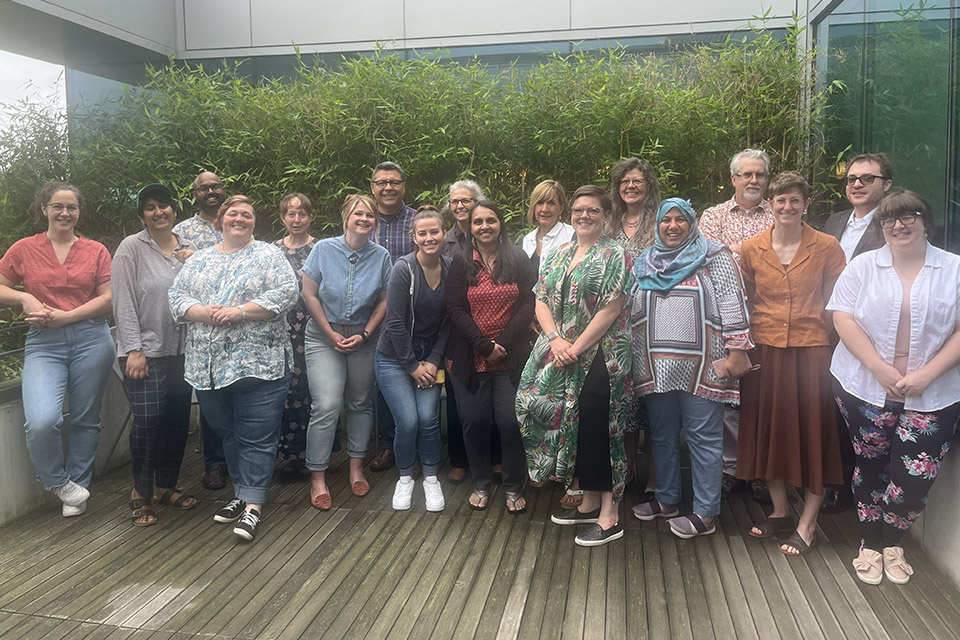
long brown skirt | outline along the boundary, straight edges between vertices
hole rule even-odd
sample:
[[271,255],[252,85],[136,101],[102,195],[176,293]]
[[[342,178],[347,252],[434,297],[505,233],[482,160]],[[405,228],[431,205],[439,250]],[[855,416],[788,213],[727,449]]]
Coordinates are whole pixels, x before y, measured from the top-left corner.
[[749,373],[741,381],[741,407],[740,414],[737,477],[745,479],[781,479],[794,486],[806,488],[817,494],[823,494],[825,485],[843,484],[835,401],[832,394],[829,370],[831,351],[827,346],[813,347],[780,348],[760,344],[751,355],[751,360],[761,365],[760,369]]

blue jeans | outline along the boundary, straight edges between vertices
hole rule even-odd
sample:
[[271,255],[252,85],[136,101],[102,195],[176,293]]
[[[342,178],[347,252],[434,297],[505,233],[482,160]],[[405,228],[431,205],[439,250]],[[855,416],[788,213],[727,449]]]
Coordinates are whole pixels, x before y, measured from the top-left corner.
[[[30,328],[27,334],[22,379],[22,395],[25,418],[26,443],[32,462],[45,489],[61,487],[71,480],[89,488],[101,430],[100,417],[103,394],[115,356],[115,346],[104,318],[97,318],[80,321],[60,328]],[[68,449],[65,457],[61,437],[64,398],[69,395],[69,424]]]
[[198,401],[212,428],[222,439],[227,467],[234,487],[234,497],[248,503],[264,504],[274,467],[278,445],[280,419],[290,382],[290,372],[279,379],[268,381],[256,378],[244,378],[222,388],[213,390],[197,390]]
[[646,398],[657,481],[656,498],[664,504],[677,504],[681,501],[680,454],[680,430],[683,429],[690,454],[692,481],[694,492],[693,511],[700,516],[713,517],[719,514],[721,496],[723,427],[724,405],[683,391],[649,394]]
[[388,405],[396,426],[393,444],[396,462],[400,475],[411,475],[418,449],[424,475],[436,475],[439,465],[441,442],[439,423],[439,405],[441,385],[437,384],[425,389],[418,388],[416,382],[397,360],[385,357],[378,350],[375,355],[375,371],[380,390]]
[[[363,458],[368,450],[373,426],[373,405],[375,397],[374,355],[375,339],[362,343],[348,354],[339,352],[314,323],[309,320],[305,333],[305,355],[309,388],[312,400],[310,421],[307,433],[306,466],[310,471],[325,471],[328,467],[341,409],[345,410],[349,458]],[[365,326],[332,324],[333,329],[346,337],[357,333]]]

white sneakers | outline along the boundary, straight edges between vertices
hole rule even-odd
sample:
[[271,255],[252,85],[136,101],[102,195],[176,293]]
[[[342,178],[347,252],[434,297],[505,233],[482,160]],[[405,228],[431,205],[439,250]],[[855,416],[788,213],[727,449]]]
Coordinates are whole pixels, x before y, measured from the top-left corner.
[[411,505],[414,488],[414,482],[411,476],[401,476],[397,483],[392,501],[392,506],[394,510],[405,510],[410,509]]
[[89,490],[79,485],[72,481],[68,481],[65,485],[51,489],[51,492],[59,498],[63,502],[62,511],[63,517],[71,517],[80,515],[85,512],[87,507],[86,503],[90,496]]
[[443,510],[445,506],[444,498],[441,486],[436,475],[432,476],[425,476],[423,485],[427,512],[438,512]]
[[[425,476],[423,484],[426,507],[426,511],[433,512],[442,511],[446,507],[441,486],[436,476]],[[411,476],[401,476],[397,483],[392,501],[393,510],[405,510],[410,509],[415,484]]]

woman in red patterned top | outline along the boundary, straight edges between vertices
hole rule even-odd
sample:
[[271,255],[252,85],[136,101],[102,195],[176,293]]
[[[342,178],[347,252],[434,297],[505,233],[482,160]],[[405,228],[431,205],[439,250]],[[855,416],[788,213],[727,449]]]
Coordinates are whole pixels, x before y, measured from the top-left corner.
[[496,425],[501,438],[503,479],[507,509],[512,515],[524,512],[526,505],[522,493],[525,474],[525,455],[515,409],[515,400],[519,375],[529,353],[527,330],[533,317],[536,274],[523,251],[511,244],[506,235],[503,214],[493,203],[482,199],[470,212],[465,251],[453,261],[446,283],[447,304],[452,330],[447,352],[448,365],[462,422],[467,455],[476,486],[469,499],[470,507],[478,510],[487,509],[492,478],[490,446],[490,431]]
[[[38,193],[34,204],[47,224],[47,231],[16,241],[0,261],[0,304],[23,308],[28,325],[22,379],[22,389],[27,449],[44,488],[55,494],[63,502],[62,513],[66,518],[84,513],[99,439],[101,401],[116,350],[104,317],[111,309],[111,257],[103,244],[74,235],[83,200],[75,186],[60,182],[48,182]],[[70,426],[66,456],[61,438],[63,400],[70,393]]]

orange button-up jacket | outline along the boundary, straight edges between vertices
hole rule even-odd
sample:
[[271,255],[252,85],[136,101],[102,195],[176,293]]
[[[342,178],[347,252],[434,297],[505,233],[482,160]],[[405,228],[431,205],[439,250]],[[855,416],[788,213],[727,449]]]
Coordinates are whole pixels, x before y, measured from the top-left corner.
[[829,330],[824,319],[824,309],[836,280],[845,267],[845,256],[837,240],[831,236],[817,231],[804,223],[801,244],[790,264],[784,268],[772,246],[772,227],[759,235],[744,242],[740,258],[740,265],[749,298],[751,334],[755,343],[782,348],[793,347],[829,346]]

